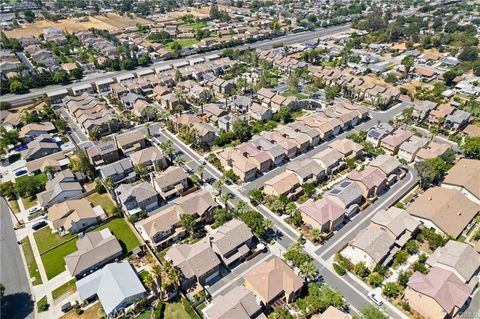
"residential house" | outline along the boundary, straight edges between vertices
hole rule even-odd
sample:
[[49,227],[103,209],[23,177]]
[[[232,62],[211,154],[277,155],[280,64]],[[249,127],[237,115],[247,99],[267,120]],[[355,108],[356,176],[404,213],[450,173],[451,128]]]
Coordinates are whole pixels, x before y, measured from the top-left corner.
[[203,113],[202,111],[202,113],[209,123],[213,123],[215,124],[217,123],[219,118],[229,113],[227,111],[222,104],[214,103],[210,103],[202,106]]
[[289,198],[296,198],[303,191],[301,187],[299,179],[295,173],[289,171],[285,171],[264,182],[263,194],[267,195],[280,196],[286,196]]
[[476,251],[474,247],[469,244],[457,241],[449,240],[445,246],[437,248],[428,258],[426,262],[427,265],[432,268],[434,267],[444,269],[452,272],[465,283],[469,283],[473,278],[472,284],[474,285],[479,281],[475,277],[478,273],[480,266],[480,254]]
[[445,121],[442,126],[447,129],[450,133],[455,133],[461,130],[468,125],[471,115],[469,112],[461,110],[456,110],[451,114],[446,116]]
[[217,136],[218,131],[215,127],[208,123],[200,122],[194,122],[191,127],[196,131],[196,137],[197,141],[200,145],[204,144],[209,145],[213,144],[214,141]]
[[250,290],[261,299],[265,306],[268,307],[275,305],[287,304],[293,302],[297,296],[301,293],[304,283],[303,279],[296,274],[286,263],[277,256],[273,256],[272,258],[257,265],[247,273],[244,275],[245,287]]
[[45,191],[41,192],[36,195],[40,206],[47,208],[53,205],[78,196],[84,192],[84,190],[77,178],[72,172],[72,171],[68,169],[57,173],[54,178],[48,181],[45,186]]
[[346,215],[351,216],[356,213],[358,209],[358,205],[362,202],[363,198],[363,190],[357,183],[347,179],[346,179],[333,186],[331,190],[325,193],[324,197],[329,199],[342,208],[346,209]]
[[430,141],[426,146],[421,148],[417,153],[415,158],[415,162],[419,162],[427,159],[436,158],[441,156],[453,147],[449,144],[443,143],[439,143],[432,141]]
[[302,219],[305,225],[318,229],[323,232],[329,232],[339,228],[345,219],[345,209],[338,205],[334,202],[326,198],[321,199],[316,201],[310,199],[299,207],[302,217]]
[[253,163],[254,163],[256,167],[259,172],[265,172],[271,169],[273,165],[272,159],[269,153],[265,151],[258,149],[253,143],[245,142],[236,147],[236,148],[241,154]]
[[239,113],[247,113],[252,103],[252,98],[248,96],[243,96],[241,95],[237,97],[236,98],[233,103],[234,105],[235,111]]
[[56,129],[52,122],[43,122],[41,123],[30,123],[22,127],[19,132],[19,137],[23,139],[24,140],[28,140],[28,141],[32,140],[41,135],[48,134],[56,131]]
[[237,265],[246,258],[253,246],[253,239],[254,237],[249,227],[243,222],[237,219],[233,219],[218,228],[213,233],[208,235],[208,240],[212,248],[218,255],[222,261],[227,267],[232,268]]
[[60,151],[60,148],[55,140],[48,134],[41,134],[33,140],[27,144],[27,148],[20,152],[22,158],[26,161],[32,161],[51,154]]
[[225,170],[232,169],[236,176],[238,176],[241,181],[248,181],[256,178],[257,168],[256,164],[249,159],[244,156],[238,150],[228,147],[218,154],[221,164]]
[[69,158],[67,158],[63,152],[57,152],[26,163],[26,167],[28,171],[32,174],[37,174],[41,172],[46,172],[48,168],[53,170],[53,172],[58,172],[69,167],[70,162]]
[[153,181],[154,188],[160,195],[164,200],[168,200],[174,197],[178,196],[188,189],[188,177],[183,168],[176,166],[170,166],[164,171],[159,173]]
[[380,146],[381,140],[386,136],[391,133],[394,129],[390,124],[386,123],[378,123],[377,125],[369,129],[367,133],[367,137],[366,140],[372,144],[377,147]]
[[433,187],[428,189],[418,197],[407,207],[407,211],[413,216],[417,218],[427,227],[448,235],[454,238],[458,238],[467,226],[478,213],[480,209],[480,205],[470,200],[458,190],[439,187]]
[[306,125],[301,122],[297,121],[285,125],[288,127],[294,130],[295,132],[305,134],[309,137],[310,141],[310,146],[315,146],[319,144],[321,140],[321,135],[319,131]]
[[384,266],[390,263],[396,252],[400,250],[413,235],[418,231],[419,223],[404,210],[392,207],[387,210],[381,210],[371,219],[371,224],[357,235],[341,253],[344,257],[348,259],[355,265],[362,262],[366,265],[368,269],[373,270],[377,264]]
[[380,144],[382,148],[383,148],[392,155],[396,155],[398,152],[401,145],[408,140],[413,136],[413,133],[409,131],[405,130],[401,128],[399,128],[382,138]]
[[271,119],[272,117],[272,110],[269,108],[262,105],[258,103],[254,102],[254,104],[253,102],[248,110],[248,115],[249,113],[250,117],[258,121],[267,121]]
[[333,148],[327,148],[312,156],[312,160],[320,164],[325,170],[326,175],[331,175],[339,171],[345,167],[345,164],[343,160],[343,154]]
[[414,120],[418,123],[420,123],[424,121],[429,115],[431,111],[435,109],[438,105],[438,103],[426,100],[422,101],[418,100],[413,103],[413,107],[412,116]]
[[351,171],[347,176],[350,180],[357,182],[359,186],[363,189],[363,197],[368,199],[370,198],[374,198],[386,191],[387,187],[387,178],[384,172],[375,167],[369,166],[361,171],[355,170]]
[[329,147],[341,153],[344,158],[356,158],[360,156],[362,154],[363,150],[363,146],[351,140],[346,138],[341,138],[343,139],[339,139],[332,141],[329,145]]
[[120,158],[119,150],[115,141],[103,141],[94,144],[86,149],[87,156],[89,157],[91,164],[95,166],[95,167],[103,165],[112,163],[118,161]]
[[343,312],[332,306],[330,306],[321,314],[316,314],[311,317],[311,319],[352,319],[352,316],[348,314]]
[[205,318],[208,319],[220,319],[243,318],[259,319],[264,317],[261,304],[255,295],[249,290],[243,286],[237,286],[225,294],[221,294],[213,298],[207,307],[202,310]]
[[157,147],[151,146],[133,153],[129,154],[131,160],[133,165],[145,165],[149,170],[153,170],[157,171],[165,168],[168,166],[167,159]]
[[136,130],[130,131],[116,136],[115,138],[118,148],[126,155],[140,150],[146,147],[145,132],[141,128]]
[[212,220],[214,210],[218,205],[209,192],[202,190],[184,196],[173,201],[173,205],[163,209],[159,212],[137,223],[136,226],[144,240],[148,242],[158,249],[169,246],[173,243],[184,237],[186,233],[180,223],[180,215],[187,214],[193,216],[197,223],[204,223]]
[[125,182],[130,182],[136,179],[136,175],[130,158],[125,158],[118,161],[111,163],[100,168],[99,170],[101,178],[105,181],[110,177],[115,184],[119,184]]
[[147,293],[134,269],[127,261],[123,261],[115,263],[111,263],[76,282],[77,289],[81,302],[91,301],[98,298],[107,316],[116,316],[121,313],[124,309],[136,302],[136,301],[145,297]]
[[445,119],[455,111],[455,109],[452,105],[448,104],[440,104],[433,110],[431,110],[428,116],[428,123],[431,125],[438,125],[444,123]]
[[129,215],[135,214],[141,211],[148,212],[153,210],[159,207],[159,203],[158,194],[150,183],[144,181],[136,185],[126,184],[122,184],[114,190],[118,200],[122,206],[123,210]]
[[443,181],[441,186],[445,188],[449,188],[458,190],[462,192],[465,196],[474,202],[480,205],[480,161],[478,160],[462,158],[448,171]]
[[424,274],[417,271],[409,279],[403,298],[410,306],[412,311],[422,317],[427,319],[448,318],[454,318],[458,317],[459,311],[465,304],[469,298],[473,289],[467,285],[452,272],[437,267],[433,267],[428,274]]
[[272,143],[261,136],[257,135],[255,135],[251,140],[250,142],[254,145],[260,150],[266,151],[269,155],[271,158],[274,167],[275,166],[279,166],[285,161],[286,155],[283,148],[280,145]]
[[104,213],[100,206],[92,208],[90,202],[83,198],[81,199],[68,200],[52,205],[48,210],[48,222],[53,231],[57,231],[61,235],[68,233],[72,234],[77,233],[89,227],[98,223],[102,218]]
[[311,159],[305,159],[303,160],[298,160],[290,162],[286,166],[286,170],[295,173],[302,183],[315,183],[320,181],[324,179],[326,175],[326,171],[324,167],[318,162]]
[[272,132],[268,132],[261,135],[262,137],[273,144],[275,144],[279,145],[283,148],[285,155],[288,159],[291,159],[295,157],[297,153],[298,149],[297,144],[296,144],[289,139],[286,138],[279,133],[274,131]]
[[64,257],[66,267],[71,276],[79,278],[91,271],[99,268],[111,261],[121,256],[123,253],[122,247],[117,239],[108,228],[98,231],[92,231],[87,233],[76,241],[77,250],[74,252]]
[[414,161],[419,150],[427,145],[429,141],[428,139],[422,137],[412,136],[409,140],[409,141],[404,142],[400,147],[398,153],[398,157],[408,162],[409,163],[413,161]]
[[378,168],[386,175],[389,183],[390,184],[395,181],[404,174],[401,168],[401,163],[395,157],[388,155],[379,155],[374,159],[370,162],[369,166]]
[[206,285],[214,279],[219,276],[219,271],[221,263],[214,251],[210,246],[208,240],[203,240],[192,245],[186,244],[173,245],[167,252],[164,258],[180,271],[181,275],[181,286],[185,289],[187,289],[198,283],[202,285]]

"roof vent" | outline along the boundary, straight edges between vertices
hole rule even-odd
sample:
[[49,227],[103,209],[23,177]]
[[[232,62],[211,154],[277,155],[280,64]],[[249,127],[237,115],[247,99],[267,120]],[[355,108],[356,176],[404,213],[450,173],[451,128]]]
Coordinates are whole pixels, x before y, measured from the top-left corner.
[[461,214],[460,210],[459,212],[458,210],[457,215],[460,216]]

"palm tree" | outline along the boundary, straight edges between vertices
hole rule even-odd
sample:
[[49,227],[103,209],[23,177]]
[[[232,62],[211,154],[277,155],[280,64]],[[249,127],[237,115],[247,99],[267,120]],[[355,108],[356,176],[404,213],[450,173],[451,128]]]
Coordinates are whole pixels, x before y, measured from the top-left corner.
[[203,164],[200,165],[196,167],[196,172],[199,176],[202,181],[203,181],[203,176],[205,169],[205,165]]
[[295,203],[293,202],[291,202],[286,205],[285,210],[289,215],[293,214],[296,209],[297,211],[297,207]]
[[243,201],[239,201],[237,205],[237,210],[238,214],[242,214],[246,212],[247,210],[247,204]]
[[310,261],[307,261],[300,265],[300,271],[304,278],[309,279],[313,279],[318,273],[318,271],[314,264]]
[[174,160],[173,159],[174,164],[180,167],[183,167],[184,166],[186,161],[185,160],[182,156],[176,156]]
[[224,205],[226,211],[228,212],[229,210],[228,202],[231,198],[231,194],[229,193],[225,193],[221,195],[220,199],[221,201]]
[[320,241],[321,237],[321,231],[319,229],[315,228],[310,231],[310,235],[311,239],[314,243],[318,243]]
[[218,196],[221,196],[222,192],[222,188],[224,185],[224,183],[222,179],[217,179],[213,185],[213,186],[218,192]]
[[167,141],[161,143],[159,146],[165,156],[166,155],[172,162],[172,157],[175,150],[174,149],[171,140],[167,140]]
[[267,218],[263,220],[263,226],[265,230],[272,229],[273,227],[273,221],[271,219],[267,219]]
[[111,176],[110,176],[105,179],[104,184],[105,188],[110,191],[113,191],[114,187],[115,189],[115,184]]

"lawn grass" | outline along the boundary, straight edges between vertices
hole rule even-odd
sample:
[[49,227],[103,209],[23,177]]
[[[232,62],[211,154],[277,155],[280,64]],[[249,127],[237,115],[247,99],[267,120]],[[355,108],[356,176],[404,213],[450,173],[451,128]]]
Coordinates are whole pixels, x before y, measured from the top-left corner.
[[52,229],[48,227],[44,227],[34,233],[34,235],[40,254],[42,254],[53,247],[63,243],[69,240],[76,235],[68,234],[62,237],[57,233],[52,233]]
[[125,252],[129,252],[140,245],[139,241],[124,219],[122,218],[116,218],[101,226],[94,230],[98,231],[107,228],[116,236]]
[[65,262],[64,257],[72,253],[77,250],[76,244],[76,240],[72,240],[65,243],[52,250],[45,253],[41,255],[42,262],[46,272],[47,278],[50,280],[64,271],[65,271]]
[[165,303],[165,307],[164,318],[168,319],[172,318],[190,318],[189,314],[186,312],[181,302],[173,302],[169,303]]
[[199,41],[194,38],[189,38],[191,39],[178,39],[174,41],[168,42],[166,45],[166,49],[171,50],[172,50],[171,47],[172,46],[174,42],[178,42],[181,46],[183,48],[187,48],[193,46],[193,45],[198,43]]
[[31,243],[28,237],[27,237],[22,240],[22,248],[27,265],[30,278],[35,278],[32,282],[33,285],[38,285],[43,283],[39,272],[37,263],[34,256],[32,248]]
[[37,308],[38,312],[43,312],[48,310],[49,306],[46,295],[44,297],[37,301]]
[[108,216],[111,216],[113,211],[115,207],[115,205],[107,193],[102,194],[94,193],[86,197],[87,200],[91,202],[94,206],[96,206],[100,205]]
[[101,302],[97,302],[84,311],[84,313],[80,315],[77,315],[74,310],[72,310],[65,314],[64,316],[60,317],[60,319],[97,319],[102,318],[103,309],[100,303]]
[[200,22],[188,23],[181,24],[177,27],[180,28],[192,28],[194,29],[199,28],[203,28],[207,26],[208,25],[206,21],[198,21]]
[[152,315],[152,309],[148,309],[144,311],[141,314],[136,317],[136,319],[150,319]]
[[53,299],[56,299],[67,293],[73,292],[76,291],[76,284],[75,286],[76,281],[77,280],[73,279],[69,281],[57,288],[52,291],[52,295]]
[[14,200],[8,200],[8,203],[10,207],[15,214],[20,212],[20,210],[18,202],[16,199],[12,199]]
[[23,203],[24,207],[25,211],[26,210],[33,207],[37,205],[38,203],[37,199],[32,197],[26,197],[28,198],[23,198],[21,199]]

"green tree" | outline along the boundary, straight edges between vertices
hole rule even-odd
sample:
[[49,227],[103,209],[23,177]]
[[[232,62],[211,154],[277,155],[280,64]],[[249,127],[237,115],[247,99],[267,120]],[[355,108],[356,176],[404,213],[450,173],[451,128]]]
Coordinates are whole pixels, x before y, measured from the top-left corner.
[[368,282],[371,286],[375,287],[379,287],[383,282],[383,278],[382,277],[379,273],[375,272],[372,272],[368,277]]
[[414,240],[410,240],[406,243],[405,248],[405,250],[411,255],[415,254],[419,251],[419,247],[418,243]]
[[321,240],[321,231],[317,228],[313,228],[310,232],[310,239],[311,239],[313,243],[319,243]]
[[66,71],[62,70],[60,71],[55,71],[53,74],[52,78],[55,83],[67,83],[69,79],[68,80],[68,75]]
[[433,158],[431,159],[427,159],[421,162],[415,163],[415,167],[418,173],[420,180],[420,186],[425,189],[433,184],[437,183],[446,171],[447,169],[445,162],[440,158]]
[[480,137],[466,137],[464,141],[463,145],[461,145],[461,148],[467,158],[476,159],[480,160]]
[[185,230],[186,230],[189,235],[190,236],[192,236],[194,234],[196,222],[193,216],[188,214],[181,214],[180,217],[180,223]]
[[113,191],[115,187],[115,183],[112,178],[113,177],[109,176],[104,180],[104,185],[107,190],[112,191]]
[[252,134],[252,129],[248,121],[244,120],[238,120],[233,123],[233,132],[237,139],[238,138],[241,142],[245,142],[247,141],[251,138]]
[[10,92],[13,93],[20,93],[27,90],[28,89],[26,85],[25,85],[21,82],[18,80],[14,80],[10,83],[9,88]]
[[375,306],[371,304],[366,304],[361,310],[361,314],[360,318],[363,319],[388,319],[389,317],[383,313],[380,309]]
[[292,72],[288,78],[287,80],[287,84],[289,89],[290,94],[294,94],[298,93],[299,78],[295,72]]
[[388,282],[384,284],[383,289],[382,291],[385,296],[389,298],[394,298],[398,296],[400,292],[400,288],[398,284],[394,282]]
[[325,87],[325,96],[327,100],[327,101],[331,101],[335,99],[335,97],[337,97],[340,92],[340,88],[338,85],[334,84],[335,85],[332,85]]
[[299,268],[300,272],[304,278],[308,279],[312,279],[316,277],[318,273],[318,269],[315,266],[311,261],[309,261],[301,264]]
[[12,199],[15,198],[15,184],[11,181],[7,181],[0,184],[0,196],[2,196],[8,199]]
[[410,278],[411,274],[409,272],[401,271],[400,271],[398,275],[397,283],[401,286],[404,287],[406,287]]
[[284,125],[292,121],[292,115],[290,110],[289,107],[285,106],[281,106],[279,110],[278,115]]
[[261,237],[265,234],[265,227],[264,218],[259,212],[255,211],[248,211],[240,215],[240,219],[249,227],[256,236]]
[[401,62],[404,67],[405,67],[405,72],[407,76],[414,65],[415,61],[415,60],[412,56],[407,56],[403,58]]
[[289,310],[285,307],[277,307],[273,312],[268,315],[268,319],[294,319],[294,317],[290,314]]
[[364,262],[360,262],[355,265],[355,273],[362,278],[364,278],[368,276],[370,272],[368,268],[365,264]]
[[453,71],[450,70],[450,71],[445,72],[443,75],[443,79],[445,83],[447,86],[451,86],[453,83],[454,78],[458,75]]
[[257,188],[253,188],[248,191],[248,197],[251,203],[256,206],[257,205],[263,200],[263,195],[261,190]]
[[172,51],[173,51],[177,54],[180,53],[181,49],[182,49],[182,45],[177,41],[174,41],[171,45],[170,47]]
[[141,179],[146,180],[148,176],[149,172],[148,168],[145,163],[141,163],[134,165],[134,170],[135,172]]

